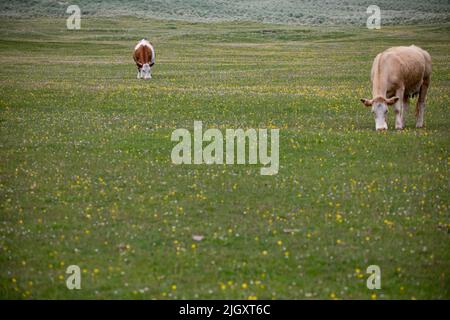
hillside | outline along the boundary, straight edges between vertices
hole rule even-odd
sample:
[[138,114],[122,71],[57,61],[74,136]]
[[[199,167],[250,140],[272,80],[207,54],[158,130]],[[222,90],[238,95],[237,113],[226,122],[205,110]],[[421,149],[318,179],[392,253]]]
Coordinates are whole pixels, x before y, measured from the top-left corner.
[[[368,0],[321,1],[305,0],[241,0],[139,0],[121,1],[115,0],[99,1],[83,0],[73,1],[41,0],[14,0],[0,2],[0,16],[6,17],[51,16],[64,16],[66,9],[69,5],[76,4],[80,6],[83,15],[109,17],[114,16],[133,16],[206,22],[211,21],[253,21],[269,23],[305,24],[312,25],[322,24],[329,25],[338,24],[365,25],[368,15],[365,9],[375,1]],[[392,1],[388,0],[378,0],[376,4],[382,9],[382,24],[386,24],[448,23],[450,19],[450,5],[448,0],[433,0],[422,2],[407,0]]]

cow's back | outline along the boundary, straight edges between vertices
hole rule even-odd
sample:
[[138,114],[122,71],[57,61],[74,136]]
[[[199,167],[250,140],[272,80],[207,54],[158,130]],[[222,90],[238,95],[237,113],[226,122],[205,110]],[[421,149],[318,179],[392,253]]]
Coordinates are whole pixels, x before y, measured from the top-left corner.
[[414,47],[421,52],[425,60],[425,70],[424,77],[425,79],[429,79],[431,77],[432,69],[432,59],[430,54],[425,50],[424,50],[421,48],[413,45],[412,47]]
[[153,64],[154,62],[154,56],[155,56],[153,47],[148,41],[143,39],[135,46],[134,51],[134,58],[136,62],[138,62],[143,65],[144,64],[148,63],[149,64]]
[[394,89],[404,85],[406,94],[413,94],[418,91],[424,79],[429,77],[431,74],[431,57],[426,51],[414,45],[408,47],[393,47],[378,55],[374,62],[373,72],[379,73],[375,75],[385,80],[381,81],[387,81],[389,89]]

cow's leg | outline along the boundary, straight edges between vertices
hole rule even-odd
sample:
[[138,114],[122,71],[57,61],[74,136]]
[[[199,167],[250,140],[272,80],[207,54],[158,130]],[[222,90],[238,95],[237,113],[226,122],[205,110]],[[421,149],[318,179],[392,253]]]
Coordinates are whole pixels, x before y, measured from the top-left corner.
[[424,119],[425,101],[429,85],[429,79],[426,79],[421,86],[419,93],[419,95],[416,107],[416,128],[422,128],[424,124]]
[[138,69],[137,74],[137,79],[140,79],[141,77],[141,73],[140,69]]
[[409,96],[405,95],[403,98],[403,127],[407,126],[406,125],[406,117],[409,107]]
[[404,98],[403,100],[404,94],[404,87],[396,91],[396,96],[400,99],[395,103],[394,107],[394,111],[396,116],[395,123],[395,128],[400,130],[403,129],[404,125],[404,111],[403,104]]

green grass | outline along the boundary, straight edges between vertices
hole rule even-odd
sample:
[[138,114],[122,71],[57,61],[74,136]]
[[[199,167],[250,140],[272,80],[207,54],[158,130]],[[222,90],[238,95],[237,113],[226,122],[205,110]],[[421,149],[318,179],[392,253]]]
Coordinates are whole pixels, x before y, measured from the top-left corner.
[[[83,19],[81,31],[66,31],[64,19],[41,18],[32,20],[3,19],[0,23],[0,297],[5,299],[80,298],[179,299],[183,298],[284,299],[325,298],[370,299],[374,292],[366,289],[366,267],[374,263],[382,268],[382,289],[375,292],[378,299],[450,299],[449,133],[449,30],[449,25],[383,27],[379,32],[355,27],[302,27],[248,23],[224,23],[208,24],[127,18],[113,19],[97,18]],[[374,55],[388,47],[415,43],[431,52],[434,69],[425,118],[426,129],[415,129],[412,105],[405,130],[375,133],[372,115],[358,100],[370,96],[369,72]],[[280,170],[277,176],[260,176],[260,165],[172,165],[170,155],[174,144],[169,137],[175,128],[193,129],[193,120],[202,120],[204,128],[280,128]],[[157,60],[152,81],[137,81],[131,54],[135,42],[146,35],[156,46]],[[73,263],[82,267],[82,290],[69,291],[65,285],[65,268]],[[200,243],[192,239],[194,233],[206,236]],[[389,113],[389,128],[393,129],[394,115]]]

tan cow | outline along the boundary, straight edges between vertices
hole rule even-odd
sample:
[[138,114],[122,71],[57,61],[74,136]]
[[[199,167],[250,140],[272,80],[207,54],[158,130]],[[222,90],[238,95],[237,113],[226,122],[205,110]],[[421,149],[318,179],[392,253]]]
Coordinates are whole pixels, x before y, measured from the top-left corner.
[[142,78],[144,79],[148,79],[152,77],[151,67],[155,64],[155,53],[153,45],[145,39],[141,39],[134,48],[133,57],[138,69],[137,77],[138,79]]
[[425,100],[429,86],[432,68],[431,63],[431,57],[428,52],[416,46],[412,45],[410,46],[392,47],[377,55],[373,63],[371,72],[372,90],[372,99],[360,99],[365,106],[371,106],[375,117],[376,130],[387,130],[386,115],[388,111],[388,105],[394,105],[394,109],[396,116],[395,129],[403,129],[405,124],[404,119],[408,106],[409,98],[419,95],[416,107],[416,128],[423,127],[424,119]]

